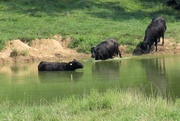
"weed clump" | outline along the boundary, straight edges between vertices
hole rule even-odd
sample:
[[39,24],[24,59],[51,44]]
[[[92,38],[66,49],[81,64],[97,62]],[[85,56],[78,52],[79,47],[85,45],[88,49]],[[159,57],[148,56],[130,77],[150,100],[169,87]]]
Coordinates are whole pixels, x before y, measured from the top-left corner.
[[21,50],[21,51],[16,49],[12,49],[14,50],[10,53],[10,57],[24,56],[27,56],[28,55],[28,51],[26,50]]

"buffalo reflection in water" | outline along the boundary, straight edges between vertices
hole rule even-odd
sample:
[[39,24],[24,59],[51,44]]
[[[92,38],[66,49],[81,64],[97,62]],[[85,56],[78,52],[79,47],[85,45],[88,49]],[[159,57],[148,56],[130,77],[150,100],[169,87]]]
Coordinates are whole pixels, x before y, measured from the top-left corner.
[[163,95],[166,95],[167,85],[166,69],[165,64],[165,59],[163,58],[155,58],[153,59],[145,59],[141,60],[142,64],[145,69],[146,74],[147,76],[147,80],[152,83],[155,87],[156,89],[160,90]]
[[[104,79],[102,80],[117,80],[117,79],[119,76],[119,70],[121,62],[122,61],[114,60],[110,61],[110,60],[108,61],[98,61],[93,63],[92,70],[93,76],[97,76],[100,77],[96,79],[102,78]],[[95,79],[97,78],[93,78]]]
[[76,81],[80,80],[83,75],[83,72],[69,71],[68,72],[62,71],[46,71],[42,72],[38,72],[38,75],[40,82],[45,83],[53,83],[72,81]]

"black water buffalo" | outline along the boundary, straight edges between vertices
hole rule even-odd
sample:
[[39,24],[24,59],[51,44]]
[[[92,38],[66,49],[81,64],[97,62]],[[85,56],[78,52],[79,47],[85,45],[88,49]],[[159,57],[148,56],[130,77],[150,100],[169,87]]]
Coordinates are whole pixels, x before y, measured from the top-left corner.
[[83,68],[83,65],[79,62],[74,59],[73,61],[67,63],[65,62],[49,62],[41,61],[38,66],[38,71],[75,71],[76,69]]
[[175,6],[174,9],[176,10],[180,10],[180,4],[179,4]]
[[177,4],[176,0],[169,0],[164,3],[167,7],[168,6],[173,7],[177,5]]
[[151,50],[151,47],[155,42],[156,50],[157,53],[157,44],[160,40],[161,36],[163,40],[162,41],[162,45],[164,45],[164,34],[166,30],[166,22],[164,18],[160,16],[161,17],[159,17],[152,19],[151,23],[148,26],[145,32],[145,35],[144,40],[145,41],[141,42],[141,49],[142,53],[146,52],[148,48],[150,53]]
[[91,57],[94,58],[96,59],[94,60],[103,60],[111,58],[113,58],[113,56],[118,56],[119,53],[119,55],[122,59],[121,53],[118,46],[119,46],[118,42],[114,39],[110,38],[112,39],[109,39],[105,41],[102,42],[95,47],[92,47],[91,50],[91,55],[92,53]]
[[168,0],[168,1],[164,3],[164,5],[171,7],[176,10],[180,10],[180,4],[178,4],[176,0]]

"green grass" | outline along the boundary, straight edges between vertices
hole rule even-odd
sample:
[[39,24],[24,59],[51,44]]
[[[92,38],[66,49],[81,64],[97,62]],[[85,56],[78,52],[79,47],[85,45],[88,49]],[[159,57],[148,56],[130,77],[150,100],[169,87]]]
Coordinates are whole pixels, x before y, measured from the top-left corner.
[[139,90],[133,89],[122,90],[114,89],[110,89],[103,93],[96,90],[92,88],[90,94],[85,94],[82,96],[72,96],[67,98],[59,99],[54,99],[53,101],[49,102],[45,100],[40,101],[39,105],[36,104],[32,105],[28,105],[24,102],[19,102],[18,104],[14,104],[7,101],[0,103],[0,120],[5,120],[22,121],[20,120],[35,121],[39,120],[46,121],[60,121],[64,120],[69,121],[84,121],[82,120],[91,121],[89,120],[98,121],[106,120],[111,121],[163,121],[161,120],[169,121],[180,120],[180,102],[179,98],[174,101],[168,98],[164,98],[161,96],[155,96],[154,94],[147,96]]
[[174,38],[178,43],[180,39],[179,30],[180,32],[180,14],[179,12],[167,7],[163,7],[162,2],[163,4],[164,0],[160,0],[158,1],[154,0],[148,1],[150,0],[75,0],[43,0],[39,1],[35,0],[2,0],[0,3],[0,49],[4,48],[5,42],[13,39],[24,38],[28,40],[31,40],[35,38],[52,38],[54,34],[59,34],[63,36],[63,37],[72,36],[73,40],[70,45],[70,47],[79,49],[78,51],[89,53],[90,51],[90,47],[96,45],[101,41],[111,37],[117,39],[120,44],[135,45],[143,40],[145,30],[147,26],[150,22],[152,18],[161,15],[165,17],[167,21],[167,25],[168,29],[165,35],[166,38]]

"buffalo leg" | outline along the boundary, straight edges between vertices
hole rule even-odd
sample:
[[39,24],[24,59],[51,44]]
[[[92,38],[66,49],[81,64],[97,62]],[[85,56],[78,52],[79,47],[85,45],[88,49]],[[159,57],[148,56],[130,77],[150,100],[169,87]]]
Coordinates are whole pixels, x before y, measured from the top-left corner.
[[149,45],[149,53],[151,53],[151,45]]
[[119,56],[121,58],[122,58],[120,50],[118,50]]
[[162,47],[164,44],[164,34],[162,37]]
[[155,42],[156,50],[157,53],[157,42]]

